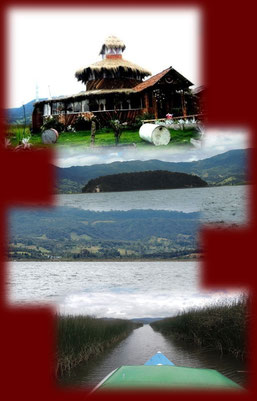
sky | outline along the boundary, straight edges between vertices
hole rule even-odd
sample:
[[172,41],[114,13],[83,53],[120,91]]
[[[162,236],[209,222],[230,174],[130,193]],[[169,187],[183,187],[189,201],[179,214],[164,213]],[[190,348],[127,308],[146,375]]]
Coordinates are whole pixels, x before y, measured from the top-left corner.
[[67,295],[57,306],[60,313],[65,314],[79,315],[86,313],[98,317],[121,318],[128,319],[149,317],[153,318],[175,316],[180,312],[194,308],[199,308],[221,302],[227,302],[232,301],[239,297],[244,292],[236,291],[217,291],[210,292],[199,290],[199,288],[192,288],[192,293],[186,293],[182,288],[175,293],[161,291],[154,294],[149,293],[139,293],[129,294],[125,291],[117,293],[109,291],[99,293],[97,292],[86,293],[82,292],[74,294]]
[[75,94],[85,89],[85,86],[77,81],[74,75],[76,70],[101,60],[99,53],[104,40],[110,35],[114,35],[123,40],[126,46],[123,56],[124,58],[149,70],[154,74],[172,66],[197,86],[201,84],[201,14],[198,8],[177,8],[173,7],[165,8],[85,8],[25,8],[10,7],[7,16],[7,37],[8,92],[7,107],[19,107],[36,98],[36,87],[38,87],[38,97],[41,98]]
[[143,160],[147,160],[156,159],[171,162],[187,162],[204,159],[234,149],[242,149],[250,147],[248,135],[246,130],[237,128],[233,129],[209,128],[204,134],[201,148],[186,148],[182,146],[174,149],[162,147],[147,147],[146,149],[138,148],[116,147],[105,149],[107,148],[83,148],[83,146],[77,147],[66,147],[60,148],[59,147],[54,164],[60,167],[82,166],[87,165],[110,163],[118,161]]

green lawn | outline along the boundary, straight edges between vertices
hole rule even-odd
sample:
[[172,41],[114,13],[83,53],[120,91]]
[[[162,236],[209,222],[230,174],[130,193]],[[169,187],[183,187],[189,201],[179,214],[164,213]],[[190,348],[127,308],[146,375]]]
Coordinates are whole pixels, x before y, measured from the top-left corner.
[[[90,131],[79,131],[77,132],[64,132],[59,135],[58,141],[58,145],[83,145],[90,146],[91,140]],[[194,130],[176,131],[170,129],[171,136],[171,140],[168,146],[181,145],[190,143],[190,138],[198,138],[198,132]],[[139,136],[138,130],[133,131],[129,130],[127,131],[123,131],[120,140],[119,144],[135,144],[138,146],[155,146],[142,140]],[[96,131],[95,140],[95,146],[108,146],[115,145],[115,139],[113,131],[104,129],[101,129]],[[24,131],[22,127],[16,126],[10,126],[7,135],[13,146],[17,146],[19,142],[24,136]],[[41,140],[41,134],[33,134],[30,139],[30,143],[33,145],[42,145]],[[26,128],[25,133],[25,137],[29,136],[30,134],[29,128]]]

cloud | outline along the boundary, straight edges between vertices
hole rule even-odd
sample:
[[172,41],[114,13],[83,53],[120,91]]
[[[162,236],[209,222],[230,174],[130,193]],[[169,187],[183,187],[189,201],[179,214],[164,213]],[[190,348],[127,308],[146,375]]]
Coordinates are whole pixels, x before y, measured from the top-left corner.
[[95,292],[84,294],[83,293],[68,295],[59,305],[59,311],[64,314],[83,314],[92,315],[97,317],[120,318],[133,319],[131,318],[156,317],[162,317],[173,316],[181,311],[196,307],[196,308],[209,305],[215,303],[234,299],[240,294],[236,292],[232,292],[224,294],[221,292],[198,292],[188,293],[183,291],[179,291],[175,293],[160,292],[155,294],[140,292],[129,294],[125,291],[118,292],[120,293],[105,291],[107,292]]
[[[35,85],[39,85],[39,97],[48,97],[50,91],[52,96],[70,95],[84,90],[84,85],[75,79],[74,74],[77,69],[84,67],[100,60],[99,51],[106,37],[114,34],[124,41],[126,47],[124,58],[149,70],[154,74],[158,73],[171,65],[194,84],[200,84],[199,68],[200,60],[200,47],[201,11],[197,8],[179,7],[157,8],[109,7],[105,8],[99,7],[66,8],[10,7],[8,11],[7,25],[8,29],[8,62],[10,74],[9,83],[9,107],[17,107],[21,105],[22,99],[28,101],[35,98]],[[56,31],[62,34],[53,40],[52,30],[45,27],[54,27]],[[42,57],[42,49],[38,42],[47,48],[47,57]],[[24,52],[24,42],[26,46],[26,63],[20,63]],[[167,50],[167,41],[162,38],[169,38],[169,45],[172,49],[172,53]],[[72,55],[64,57],[68,48],[72,48]],[[153,58],[153,48],[158,48],[158,54]],[[177,32],[179,32],[179,40],[177,40]],[[60,69],[60,62],[64,60]]]
[[145,148],[122,147],[88,148],[80,146],[78,147],[62,147],[58,148],[55,164],[60,167],[83,166],[88,165],[101,164],[134,160],[147,160],[156,159],[169,162],[189,162],[208,158],[230,150],[247,148],[249,145],[247,131],[242,129],[227,130],[215,129],[208,129],[203,137],[203,144],[201,148],[197,148],[185,146],[171,148],[148,146]]
[[246,131],[237,129],[231,130],[221,130],[209,129],[208,134],[204,136],[203,147],[206,152],[213,152],[222,153],[228,150],[236,149],[241,148],[247,148],[249,145],[249,139],[247,135]]
[[226,291],[222,290],[210,291],[201,289],[199,283],[199,274],[196,263],[190,262],[171,262],[109,262],[37,262],[35,267],[35,262],[12,262],[10,268],[9,299],[11,303],[16,305],[33,304],[50,304],[63,314],[76,314],[92,315],[98,317],[126,318],[159,317],[173,316],[181,311],[194,307],[198,307],[219,301],[232,299],[239,295],[239,291]]

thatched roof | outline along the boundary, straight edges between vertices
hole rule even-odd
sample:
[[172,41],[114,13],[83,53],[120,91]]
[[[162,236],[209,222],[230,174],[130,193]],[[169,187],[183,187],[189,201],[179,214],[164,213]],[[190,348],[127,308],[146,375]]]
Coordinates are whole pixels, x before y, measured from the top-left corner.
[[110,36],[105,40],[104,44],[103,44],[99,54],[101,54],[99,55],[105,54],[106,50],[109,49],[118,48],[124,51],[126,47],[123,41],[122,41],[115,36]]
[[106,58],[98,62],[94,63],[87,67],[76,71],[75,76],[79,81],[86,82],[89,76],[92,72],[100,72],[100,71],[104,72],[105,70],[110,71],[117,72],[120,68],[127,72],[130,71],[134,74],[139,74],[143,77],[151,75],[151,72],[135,64],[120,57],[121,58]]
[[86,97],[91,96],[102,95],[119,93],[128,94],[130,94],[134,92],[132,88],[123,88],[119,89],[100,89],[88,91],[81,92],[72,96],[72,98]]
[[56,98],[41,100],[39,101],[34,103],[34,105],[59,102],[70,102],[74,101],[78,99],[82,100],[91,96],[99,96],[111,94],[124,94],[128,95],[134,93],[133,88],[121,88],[117,89],[102,89],[86,91],[82,91],[78,93],[73,95],[60,97]]
[[[118,94],[133,95],[152,87],[165,77],[167,75],[171,76],[175,81],[170,83],[170,84],[180,88],[187,88],[193,85],[193,84],[179,73],[172,67],[170,67],[133,87],[129,88],[102,88],[89,90],[80,92],[71,96],[61,97],[53,99],[49,99],[42,101],[37,102],[34,104],[40,104],[56,102],[69,101],[74,101],[77,99],[81,100],[88,97],[93,96],[99,97],[103,95]],[[141,68],[125,60],[121,59],[106,59],[92,65],[93,66],[97,65],[97,69],[106,68],[100,66],[105,64],[105,62],[111,63],[110,69],[119,68],[119,66],[115,67],[114,60],[115,62],[119,61],[123,62],[128,63],[129,67],[127,69],[131,68],[131,66],[135,66],[134,72],[138,70],[136,68],[142,69]],[[92,68],[89,66],[86,70]]]

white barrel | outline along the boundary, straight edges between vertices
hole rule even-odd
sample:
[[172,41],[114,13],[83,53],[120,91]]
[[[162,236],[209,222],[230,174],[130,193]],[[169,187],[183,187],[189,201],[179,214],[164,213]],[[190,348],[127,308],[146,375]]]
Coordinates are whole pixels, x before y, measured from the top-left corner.
[[51,144],[56,143],[59,135],[57,130],[51,128],[44,131],[43,132],[41,136],[42,142],[45,144]]
[[140,138],[146,141],[154,144],[155,146],[166,145],[170,142],[170,133],[168,129],[161,125],[155,124],[146,123],[141,126],[139,130],[139,134]]

